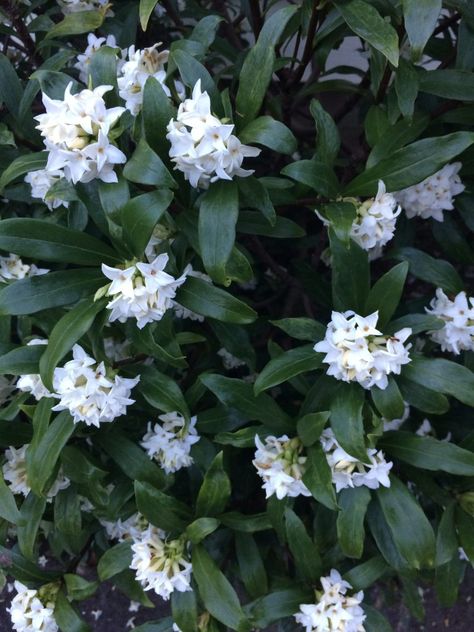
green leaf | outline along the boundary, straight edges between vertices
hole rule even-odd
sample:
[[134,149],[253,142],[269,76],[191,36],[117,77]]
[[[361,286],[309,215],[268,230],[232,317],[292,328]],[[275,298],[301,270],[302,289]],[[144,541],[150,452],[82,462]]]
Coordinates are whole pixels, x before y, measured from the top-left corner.
[[223,19],[220,15],[207,15],[200,20],[193,29],[189,39],[199,42],[207,49],[212,45],[216,36],[216,32]]
[[420,60],[425,46],[431,36],[436,25],[442,8],[442,0],[402,0],[402,4],[405,27],[411,47],[411,56],[414,61]]
[[104,276],[96,270],[86,268],[54,272],[43,275],[24,278],[8,285],[0,291],[0,314],[23,315],[32,314],[42,310],[69,304],[76,302],[85,296],[92,294],[104,283]]
[[453,266],[448,262],[438,258],[435,258],[419,250],[409,247],[405,247],[395,250],[391,254],[394,258],[401,259],[408,262],[410,267],[410,273],[414,276],[422,280],[441,288],[447,292],[455,294],[463,290],[464,285],[459,275]]
[[367,462],[367,450],[365,446],[365,434],[362,416],[362,409],[365,399],[365,392],[362,387],[357,384],[351,383],[341,383],[331,404],[330,423],[337,440],[346,452],[356,457],[363,462]]
[[[69,602],[61,589],[57,594],[54,611],[54,618],[59,627],[62,632],[91,632],[91,628],[83,621]],[[70,16],[75,16],[83,14],[84,12],[72,14]]]
[[338,202],[334,203],[326,204],[323,207],[323,214],[339,240],[341,240],[347,247],[350,239],[352,226],[356,217],[356,206],[351,202]]
[[288,318],[270,321],[270,323],[279,328],[293,338],[300,340],[315,342],[324,338],[326,330],[326,327],[317,321],[309,318],[299,317],[301,318]]
[[473,144],[474,140],[474,133],[468,132],[455,132],[449,135],[432,138],[426,138],[415,142],[394,152],[391,156],[385,158],[353,179],[346,188],[344,194],[349,196],[360,195],[374,195],[377,189],[379,179],[383,179],[388,191],[395,191],[403,189],[418,183],[434,173]]
[[269,116],[262,116],[250,122],[239,134],[239,138],[243,143],[254,144],[260,144],[276,152],[290,155],[296,151],[297,143],[295,136],[287,126]]
[[304,446],[308,447],[317,442],[330,416],[330,411],[323,411],[325,412],[309,413],[300,418],[297,423],[297,432]]
[[228,263],[235,240],[236,233],[235,228],[237,220],[239,203],[238,198],[238,189],[235,182],[219,181],[212,185],[202,198],[199,213],[199,243],[204,267],[213,280],[222,284],[226,284],[226,264]]
[[0,220],[0,248],[9,252],[13,252],[21,256],[33,257],[41,260],[90,266],[100,266],[103,262],[114,266],[119,260],[115,252],[103,242],[85,233],[37,219],[16,218]]
[[182,632],[197,632],[198,628],[198,614],[196,597],[194,591],[189,590],[184,592],[173,591],[171,598],[171,608],[174,622]]
[[390,63],[397,67],[399,58],[398,37],[396,30],[383,18],[373,6],[362,0],[350,0],[344,3],[340,0],[336,0],[335,3],[344,20],[352,31],[367,42],[386,57]]
[[0,517],[5,520],[16,525],[20,517],[20,514],[17,507],[14,496],[10,489],[5,482],[2,474],[0,472]]
[[78,304],[63,316],[59,320],[52,329],[47,346],[40,360],[39,367],[41,377],[45,386],[51,391],[53,390],[52,383],[54,370],[60,362],[78,340],[89,330],[93,323],[98,312],[104,308],[104,301],[100,301],[94,302],[91,298]]
[[391,335],[403,328],[408,327],[412,329],[412,335],[428,331],[436,330],[442,328],[444,325],[444,321],[430,314],[408,314],[390,322],[385,328],[385,333]]
[[463,403],[469,406],[474,406],[474,373],[467,368],[459,364],[443,359],[426,358],[413,355],[411,363],[404,367],[404,377],[427,388],[447,395],[451,395]]
[[404,59],[400,57],[399,66],[397,70],[395,78],[395,89],[397,96],[399,109],[403,116],[409,118],[413,117],[414,111],[415,101],[417,97],[419,88],[419,81],[417,73],[413,65],[408,62]]
[[[72,83],[72,91],[75,95],[83,89],[83,85],[65,73],[43,68],[36,71],[30,76],[30,80],[37,80],[41,89],[41,91],[51,98],[56,99],[63,100],[66,88],[69,83]],[[34,99],[34,96],[31,100],[31,103]],[[24,107],[24,103],[22,103],[22,107]]]
[[232,529],[232,530],[247,533],[251,533],[271,529],[272,527],[268,517],[267,513],[263,513],[251,515],[244,514],[234,511],[228,512],[219,516],[219,520],[226,526]]
[[474,559],[474,518],[468,514],[459,506],[457,506],[455,515],[456,523],[456,529],[459,537],[460,543],[470,561]]
[[362,557],[365,537],[364,522],[366,511],[371,498],[370,491],[365,487],[342,489],[338,497],[338,501],[340,508],[337,519],[337,532],[338,542],[343,552],[347,557],[356,558]]
[[385,617],[376,609],[364,604],[363,608],[366,615],[366,618],[364,622],[364,627],[366,632],[393,632],[393,628]]
[[209,535],[215,531],[220,526],[220,521],[214,518],[203,517],[195,520],[186,527],[186,538],[194,544],[198,544]]
[[178,411],[188,420],[191,414],[183,394],[179,386],[173,379],[151,367],[147,367],[140,373],[140,392],[150,405],[166,413]]
[[400,120],[392,126],[388,123],[388,127],[374,145],[372,150],[369,155],[366,164],[366,169],[370,168],[377,164],[383,159],[390,157],[395,151],[418,139],[428,126],[430,119],[426,114],[422,114],[416,113],[412,119],[406,118]]
[[62,21],[54,25],[51,29],[46,32],[45,40],[55,38],[93,32],[102,25],[105,15],[105,10],[100,11],[82,11],[65,15]]
[[90,59],[89,70],[90,79],[93,88],[103,85],[112,86],[113,90],[106,93],[103,98],[109,107],[118,105],[117,66],[117,54],[115,49],[107,45],[101,47],[93,52]]
[[42,519],[46,506],[46,498],[37,496],[31,491],[22,504],[20,511],[20,519],[17,528],[18,545],[22,554],[27,559],[31,561],[35,561],[35,544],[41,519]]
[[44,151],[43,152],[31,153],[20,156],[14,160],[3,172],[0,178],[0,194],[2,193],[5,187],[17,178],[31,171],[39,170],[44,168],[47,162],[48,152]]
[[302,373],[312,371],[320,368],[322,363],[322,356],[314,351],[313,345],[304,345],[283,353],[270,361],[264,368],[255,381],[254,390],[256,395],[260,394],[261,392],[288,380]]
[[318,443],[307,449],[307,460],[305,464],[305,472],[303,476],[303,482],[310,491],[316,500],[332,510],[337,510],[337,504],[334,488],[332,482],[332,473],[321,445]]
[[399,377],[397,382],[404,400],[410,405],[426,413],[433,414],[443,414],[449,410],[449,402],[445,395],[424,387],[409,380]]
[[438,602],[443,607],[452,607],[457,600],[460,584],[464,576],[465,564],[460,560],[458,556],[454,556],[450,562],[436,568],[435,575],[435,588]]
[[369,587],[387,572],[388,568],[382,557],[377,555],[346,572],[343,577],[351,584],[354,590],[363,590]]
[[75,429],[75,425],[68,411],[62,411],[54,419],[38,442],[30,445],[27,454],[27,461],[26,466],[28,481],[31,488],[39,497],[48,492],[48,486],[55,471],[56,465],[62,450],[73,433]]
[[148,144],[155,153],[161,156],[168,156],[169,148],[169,142],[166,138],[167,130],[167,126],[176,113],[162,86],[153,76],[149,76],[145,84],[143,91],[143,102],[142,113],[145,138]]
[[128,201],[121,210],[122,225],[125,239],[135,256],[141,258],[153,232],[154,228],[173,199],[173,193],[167,189],[151,192],[135,197]]
[[213,516],[219,514],[224,511],[231,494],[231,484],[228,476],[223,466],[223,452],[219,452],[214,459],[208,469],[198,493],[196,504],[196,514],[198,517],[205,516]]
[[290,164],[282,169],[281,174],[293,179],[300,183],[309,187],[324,197],[333,198],[337,196],[339,191],[339,185],[336,177],[332,169],[324,162],[315,159],[311,160],[301,160]]
[[239,379],[225,377],[220,375],[212,374],[202,374],[199,379],[225,406],[235,408],[240,411],[250,420],[257,420],[265,424],[275,432],[281,433],[288,432],[290,427],[288,416],[271,397],[263,393],[256,396],[254,394],[252,385]]
[[176,294],[176,302],[194,312],[210,318],[214,318],[221,321],[239,324],[248,324],[254,321],[257,316],[256,312],[246,304],[220,288],[215,287],[201,279],[188,277],[184,285],[179,288]]
[[461,476],[474,476],[474,453],[449,442],[441,441],[431,437],[420,437],[404,431],[396,431],[386,435],[380,440],[380,447],[392,456],[418,468],[434,471],[442,471]]
[[[276,228],[277,219],[275,210],[266,187],[256,178],[252,176],[238,179],[239,195],[241,206],[258,209],[265,218],[264,226],[266,230]],[[262,221],[261,216],[254,213],[248,213],[245,215],[239,214],[239,221],[247,217],[247,221],[256,216],[256,220],[257,224]],[[241,230],[238,222],[236,230]],[[256,231],[254,234],[258,234]]]
[[99,587],[99,581],[89,581],[78,575],[70,573],[66,573],[64,576],[68,596],[73,600],[77,600],[78,601],[92,597]]
[[315,121],[317,134],[316,141],[316,151],[315,158],[323,162],[326,162],[332,166],[339,152],[341,142],[338,129],[331,115],[325,111],[320,102],[314,99],[310,104],[310,111]]
[[19,347],[8,352],[0,357],[0,375],[26,375],[37,374],[39,370],[39,361],[44,351],[44,345],[29,346]]
[[458,544],[455,527],[455,512],[456,504],[454,500],[445,508],[438,526],[436,541],[436,566],[440,566],[449,562],[453,559],[454,556],[458,557]]
[[140,0],[139,7],[139,14],[140,24],[143,31],[146,31],[149,19],[153,11],[159,0]]
[[[274,238],[298,238],[305,235],[304,229],[288,218],[276,216],[274,225],[269,224],[269,213],[265,214],[266,219],[259,214],[251,211],[240,211],[237,226],[237,231],[242,233],[249,234],[267,236]],[[250,179],[246,178],[238,182],[241,187],[241,183]],[[259,205],[259,210],[262,210],[263,205]]]
[[435,555],[435,538],[431,525],[418,503],[405,486],[395,476],[390,475],[391,488],[378,488],[375,493],[390,530],[394,542],[401,555],[405,558],[412,568],[419,569],[433,566]]
[[58,572],[47,571],[40,569],[37,565],[32,563],[27,560],[15,550],[10,549],[0,546],[0,567],[7,570],[8,574],[25,584],[32,583],[39,583],[44,584],[58,579]]
[[131,182],[159,187],[174,188],[176,183],[160,157],[154,152],[145,140],[141,138],[133,154],[124,167],[123,172],[124,177]]
[[268,591],[268,582],[266,573],[259,549],[252,535],[240,532],[235,533],[236,554],[242,580],[246,590],[250,597],[255,598],[262,596]]
[[238,597],[234,589],[202,545],[198,545],[193,548],[192,556],[193,574],[199,589],[199,593],[205,607],[212,616],[228,627],[234,630],[242,630],[250,628],[240,605]]
[[341,311],[351,309],[358,313],[363,313],[370,286],[370,276],[367,252],[363,250],[352,240],[346,245],[337,237],[334,231],[330,228],[329,235],[332,264],[332,289],[334,309]]
[[468,71],[447,69],[442,70],[420,71],[418,75],[420,91],[444,98],[469,102],[474,101],[474,74]]
[[292,617],[299,609],[300,604],[305,603],[311,603],[314,599],[314,592],[308,587],[301,586],[280,590],[270,593],[262,597],[247,605],[246,608],[249,612],[256,628],[261,629],[267,629],[273,623],[283,618]]
[[125,541],[111,547],[103,554],[99,560],[97,568],[99,579],[103,582],[130,567],[132,559],[131,545],[130,541]]
[[23,91],[21,83],[10,61],[6,55],[0,52],[0,99],[5,105],[10,113],[15,117],[17,117],[19,112],[19,105],[22,99]]
[[384,418],[389,420],[402,418],[405,406],[404,401],[396,382],[392,376],[389,376],[388,381],[388,385],[384,390],[374,386],[371,390],[371,395],[377,409]]
[[172,46],[170,56],[172,61],[177,65],[181,79],[185,85],[193,89],[199,79],[203,90],[207,91],[210,96],[215,109],[218,107],[220,99],[216,86],[212,77],[206,68],[192,56],[185,51]]
[[146,482],[135,481],[135,495],[138,511],[150,522],[154,525],[166,531],[175,531],[182,532],[190,521],[191,513],[188,507],[173,497],[162,492]]
[[297,571],[305,581],[315,585],[319,580],[322,573],[322,567],[321,558],[317,547],[309,536],[303,523],[293,510],[287,507],[285,510],[285,521],[288,544],[293,557]]
[[378,310],[379,316],[377,326],[382,331],[390,320],[397,307],[402,295],[405,282],[409,267],[409,263],[405,261],[392,268],[381,277],[374,285],[371,289],[367,298],[366,307],[366,313],[370,314]]

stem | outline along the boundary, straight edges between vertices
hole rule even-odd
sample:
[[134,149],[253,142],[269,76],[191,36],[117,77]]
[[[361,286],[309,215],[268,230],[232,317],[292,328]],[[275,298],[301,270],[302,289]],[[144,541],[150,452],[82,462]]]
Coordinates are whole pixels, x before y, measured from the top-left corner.
[[19,5],[14,0],[10,0],[5,3],[5,9],[18,36],[22,42],[31,59],[38,65],[38,60],[41,61],[41,60],[36,50],[36,45],[21,15]]
[[311,60],[313,52],[313,42],[316,32],[318,21],[317,4],[315,1],[313,4],[312,12],[308,29],[307,37],[301,62],[294,75],[290,80],[288,84],[288,88],[298,83],[303,76],[307,66]]

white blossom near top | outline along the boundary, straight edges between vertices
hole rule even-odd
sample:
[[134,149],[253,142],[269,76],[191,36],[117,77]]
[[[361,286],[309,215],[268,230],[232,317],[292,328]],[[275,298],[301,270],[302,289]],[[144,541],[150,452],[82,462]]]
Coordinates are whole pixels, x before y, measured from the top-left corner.
[[77,94],[71,94],[72,82],[66,87],[63,100],[52,99],[43,93],[42,98],[47,112],[34,117],[39,123],[36,127],[40,130],[46,148],[49,152],[46,169],[50,171],[63,170],[65,178],[73,183],[90,181],[94,179],[99,179],[105,182],[117,182],[117,176],[113,169],[114,165],[126,162],[126,157],[109,139],[109,132],[126,108],[120,107],[107,108],[103,97],[106,92],[112,90],[112,86],[99,86],[93,90],[84,89]]
[[234,124],[224,124],[211,113],[210,97],[206,91],[201,92],[201,83],[199,79],[194,87],[191,99],[186,99],[179,107],[176,120],[172,119],[167,128],[168,132],[167,137],[171,144],[169,155],[177,169],[181,171],[193,187],[207,188],[209,184],[220,179],[232,180],[234,176],[245,177],[251,175],[254,171],[242,169],[241,165],[245,157],[255,157],[259,155],[261,150],[254,147],[243,145],[236,136],[232,134]]
[[444,220],[443,211],[449,210],[453,210],[453,198],[464,191],[465,187],[462,183],[458,174],[462,166],[460,162],[445,165],[441,170],[417,184],[407,188],[394,194],[397,200],[405,211],[408,218],[412,218],[418,216],[424,219],[432,218],[437,221],[441,222]]
[[145,530],[133,535],[133,542],[132,547],[133,556],[130,568],[136,571],[136,578],[142,585],[145,590],[152,590],[167,601],[173,591],[184,592],[191,590],[190,582],[192,571],[192,565],[189,561],[187,550],[188,544],[182,539],[167,539],[167,533],[150,524]]
[[311,496],[310,492],[302,480],[304,474],[307,457],[302,455],[303,446],[298,438],[289,439],[286,435],[280,437],[270,436],[266,437],[264,444],[256,434],[255,443],[257,448],[253,462],[258,474],[264,482],[263,487],[267,498],[275,494],[280,501],[284,496],[295,497],[300,495]]
[[403,344],[413,331],[409,328],[405,328],[397,332],[392,336],[384,336],[376,327],[378,319],[378,311],[366,317],[362,317],[350,310],[343,313],[333,311],[331,321],[328,325],[326,332],[325,339],[315,344],[314,351],[326,354],[322,362],[329,364],[327,374],[346,382],[356,381],[366,389],[376,386],[383,390],[388,386],[388,375],[392,373],[399,374],[403,365],[411,362],[408,351],[412,346]]
[[[19,377],[16,383],[16,388],[23,392],[31,393],[36,400],[38,401],[44,397],[53,397],[49,390],[45,387],[39,374],[26,374]],[[46,339],[38,338],[30,340],[26,346],[47,345],[48,341]]]
[[45,203],[49,210],[53,210],[60,206],[69,207],[69,202],[57,198],[51,199],[46,199],[46,196],[50,188],[58,181],[64,177],[64,173],[60,170],[52,170],[42,169],[27,173],[24,179],[31,187],[31,196],[34,198],[39,198]]
[[77,56],[77,61],[73,67],[79,70],[79,79],[87,85],[89,74],[89,68],[91,60],[93,54],[103,46],[108,46],[114,48],[118,47],[114,35],[107,35],[107,37],[98,37],[93,33],[88,33],[87,40],[88,44],[83,53]]
[[[27,477],[26,462],[26,452],[28,443],[18,448],[10,446],[5,452],[6,461],[2,468],[4,478],[13,494],[20,494],[26,497],[31,490]],[[65,489],[70,486],[70,480],[64,476],[61,468],[56,478],[47,493],[47,499],[49,503],[57,494],[60,490]]]
[[35,264],[27,264],[22,261],[18,255],[14,254],[10,254],[6,257],[4,256],[0,256],[0,282],[7,283],[10,281],[14,281],[34,276],[47,274],[50,270],[38,268]]
[[397,218],[401,212],[401,208],[392,194],[386,192],[386,188],[384,182],[379,179],[377,194],[375,198],[366,201],[357,208],[357,215],[352,225],[350,236],[361,248],[367,251],[372,251],[377,248],[377,254],[383,246],[387,244],[394,236]]
[[451,301],[446,295],[440,287],[436,291],[436,297],[430,302],[430,308],[426,308],[426,312],[444,321],[444,326],[440,329],[429,332],[432,340],[441,346],[442,351],[448,351],[458,355],[464,350],[470,351],[474,350],[474,297],[467,297],[464,291],[458,293]]
[[[58,0],[58,3],[61,8],[62,12],[66,15],[71,13],[75,13],[85,11],[97,10],[102,9],[108,6],[110,0]],[[106,16],[113,16],[113,12],[108,8]]]
[[150,458],[156,459],[167,474],[175,472],[184,467],[188,467],[194,462],[190,454],[191,447],[201,439],[195,427],[197,416],[192,417],[187,425],[183,416],[179,412],[175,411],[157,417],[163,424],[156,424],[148,423],[147,432],[140,443]]
[[390,419],[382,418],[384,432],[393,431],[399,430],[405,421],[409,418],[410,414],[410,408],[408,403],[404,401],[404,411],[402,417],[397,419]]
[[124,269],[111,267],[102,263],[102,271],[105,276],[112,281],[107,290],[107,296],[112,297],[106,307],[112,311],[109,315],[109,322],[119,321],[123,323],[129,318],[136,318],[138,328],[142,329],[148,323],[161,320],[166,311],[173,306],[173,301],[177,290],[186,280],[189,268],[186,268],[180,277],[175,278],[164,271],[169,259],[168,254],[162,254],[150,263],[137,262]]
[[54,613],[55,601],[53,600],[54,590],[47,591],[48,586],[44,587],[38,591],[37,590],[29,589],[19,581],[14,581],[14,587],[17,593],[13,599],[10,606],[7,611],[10,615],[14,632],[57,632],[59,628],[54,618]]
[[301,604],[299,612],[294,615],[296,621],[302,625],[307,632],[365,632],[364,622],[366,616],[360,605],[365,597],[362,590],[351,596],[346,593],[353,588],[351,584],[343,579],[337,570],[332,569],[329,576],[321,577],[322,591],[316,591],[317,602],[313,604]]
[[222,348],[217,351],[217,355],[221,357],[224,368],[228,370],[232,370],[241,366],[244,366],[246,363],[235,356],[228,351],[224,348]]
[[[126,108],[135,116],[140,112],[143,102],[143,92],[146,81],[149,77],[153,77],[159,82],[167,96],[170,97],[171,93],[165,82],[166,78],[166,73],[165,66],[169,57],[169,50],[158,51],[158,47],[162,44],[160,42],[151,47],[140,50],[133,45],[128,49],[128,60],[121,66],[119,75],[117,80],[120,96],[125,102]],[[184,96],[184,86],[179,82],[175,82],[176,91]]]
[[381,485],[385,487],[390,487],[389,473],[394,463],[386,461],[383,452],[372,448],[367,450],[367,459],[371,464],[364,463],[347,453],[339,444],[331,428],[327,428],[323,430],[320,441],[326,456],[327,461],[331,469],[333,482],[336,487],[336,492],[349,487],[351,488],[365,486],[371,489],[376,489]]
[[73,359],[67,362],[64,366],[55,369],[53,379],[54,397],[59,399],[59,403],[52,408],[53,411],[69,410],[75,424],[84,421],[88,426],[93,425],[97,427],[102,423],[112,422],[116,418],[126,413],[127,407],[136,401],[130,398],[131,390],[139,381],[139,376],[133,379],[120,377],[112,372],[107,371],[103,362],[99,363],[85,352],[81,346],[77,344],[73,348]]

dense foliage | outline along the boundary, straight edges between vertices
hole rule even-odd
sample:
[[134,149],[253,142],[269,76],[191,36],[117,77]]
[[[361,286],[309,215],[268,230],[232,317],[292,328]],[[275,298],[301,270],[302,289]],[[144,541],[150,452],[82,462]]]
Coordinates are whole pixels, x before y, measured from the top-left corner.
[[[149,593],[170,601],[171,616],[140,628],[145,632],[268,628],[384,632],[391,626],[373,606],[372,585],[400,589],[414,616],[424,616],[418,587],[434,584],[441,605],[453,605],[467,565],[474,560],[474,354],[473,248],[474,212],[474,7],[469,0],[161,0],[9,0],[1,3],[0,239],[0,446],[0,566],[16,582],[10,612],[15,631],[86,632],[75,603],[91,596],[108,579],[133,600],[153,608]],[[335,66],[334,50],[347,50],[345,63]]]

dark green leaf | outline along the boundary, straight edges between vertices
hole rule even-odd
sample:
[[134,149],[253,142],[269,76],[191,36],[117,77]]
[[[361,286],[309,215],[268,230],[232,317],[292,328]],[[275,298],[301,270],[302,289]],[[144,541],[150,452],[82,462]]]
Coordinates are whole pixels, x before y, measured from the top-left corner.
[[365,434],[362,416],[362,409],[365,399],[365,391],[357,384],[349,384],[341,383],[331,404],[330,422],[336,438],[345,451],[362,461],[367,463],[367,451],[365,445]]
[[136,197],[127,202],[121,211],[121,216],[124,236],[134,255],[141,258],[153,232],[154,228],[173,199],[173,193],[169,190],[165,189],[151,192]]
[[442,0],[402,0],[403,11],[405,27],[411,47],[412,58],[416,61],[420,60],[425,46],[433,32],[438,20],[442,6]]
[[270,321],[274,325],[282,330],[293,338],[300,340],[315,342],[324,338],[326,330],[326,328],[319,322],[309,318],[299,317],[301,318],[288,318]]
[[317,583],[321,575],[322,569],[320,554],[317,547],[309,536],[303,523],[293,510],[286,508],[285,513],[285,519],[287,538],[289,547],[292,554],[297,571],[303,579],[311,584]]
[[384,390],[374,386],[371,390],[371,395],[377,409],[384,418],[389,420],[401,418],[403,416],[405,407],[403,398],[398,387],[397,383],[391,375],[388,379],[388,385]]
[[320,444],[319,443],[312,446],[307,449],[307,460],[305,464],[305,472],[303,476],[303,482],[310,491],[316,500],[332,510],[336,510],[337,506],[335,492],[333,487],[331,470],[327,462],[326,456]]
[[367,298],[366,307],[366,313],[370,313],[378,311],[379,315],[377,327],[383,331],[396,309],[401,298],[409,266],[408,262],[405,261],[392,268],[381,277],[374,285],[371,289]]
[[303,160],[289,164],[281,170],[281,174],[291,178],[311,188],[321,195],[330,198],[336,197],[339,191],[339,185],[333,170],[325,163],[315,159],[311,160]]
[[23,556],[30,561],[35,561],[35,544],[41,519],[42,519],[46,506],[46,498],[42,498],[30,492],[22,504],[20,511],[20,517],[17,528],[18,545]]
[[268,583],[267,576],[260,553],[259,549],[253,537],[249,534],[237,532],[235,534],[236,554],[242,580],[246,590],[250,597],[255,598],[262,596],[268,591]]
[[[241,211],[239,214],[239,219],[237,223],[237,231],[242,233],[266,236],[277,238],[297,238],[305,235],[304,229],[291,220],[283,217],[277,216],[273,226],[264,218],[258,213],[247,211]],[[242,182],[249,179],[241,179]],[[263,207],[259,207],[260,211]]]
[[44,151],[43,152],[33,153],[20,156],[13,161],[3,172],[0,178],[0,194],[3,192],[4,188],[14,180],[26,173],[44,168],[47,160],[48,152]]
[[140,392],[150,405],[166,413],[178,411],[185,417],[189,419],[190,415],[189,409],[179,386],[173,379],[151,367],[147,367],[141,372],[140,383]]
[[346,245],[336,235],[334,231],[330,228],[329,233],[333,274],[332,279],[332,288],[334,309],[341,311],[351,309],[358,313],[363,313],[370,286],[370,276],[367,252],[361,249],[355,242],[351,241]]
[[295,136],[287,126],[269,116],[261,116],[248,124],[239,134],[239,139],[243,142],[251,145],[260,144],[276,152],[290,155],[296,151],[297,143]]
[[208,469],[198,493],[196,504],[196,514],[198,517],[203,516],[213,516],[221,513],[225,508],[230,497],[231,491],[231,484],[228,476],[223,466],[223,453],[219,452],[214,459]]
[[175,531],[182,532],[185,528],[190,519],[191,513],[188,507],[173,497],[166,494],[152,486],[150,483],[137,481],[135,483],[135,495],[138,511],[150,522],[154,525],[166,531]]
[[153,76],[149,76],[145,84],[143,92],[143,104],[142,113],[145,137],[148,144],[159,156],[167,156],[169,151],[169,142],[166,138],[167,130],[167,126],[171,119],[175,117],[175,112],[173,107],[162,86]]
[[342,489],[338,497],[338,501],[340,508],[337,519],[337,528],[338,542],[344,554],[349,557],[360,558],[363,552],[365,535],[364,526],[364,520],[368,505],[371,499],[370,491],[365,487]]
[[97,569],[98,575],[101,581],[105,581],[110,578],[129,567],[132,560],[131,541],[125,541],[115,545],[106,551],[99,560]]
[[316,144],[316,152],[315,157],[321,161],[333,164],[339,152],[341,142],[338,129],[330,114],[325,111],[319,101],[313,99],[310,104],[310,112],[315,120],[317,133]]
[[146,31],[150,17],[153,11],[159,0],[140,0],[139,7],[139,14],[140,24],[143,31]]
[[8,352],[0,357],[0,375],[10,374],[11,375],[24,375],[37,374],[39,371],[39,361],[44,351],[44,345],[33,345],[29,346],[19,347]]
[[139,142],[135,151],[124,167],[123,172],[124,177],[131,182],[159,187],[174,188],[176,184],[173,178],[159,156],[154,152],[143,138]]
[[321,368],[322,356],[314,351],[313,345],[305,345],[283,353],[270,361],[264,368],[255,381],[254,390],[256,395],[260,394],[261,392],[288,380],[302,373],[311,371]]
[[325,412],[312,413],[308,413],[298,420],[297,425],[297,432],[304,446],[309,447],[318,441],[330,415],[330,411],[323,411]]
[[454,267],[448,262],[438,258],[435,258],[419,250],[409,247],[405,247],[396,250],[391,253],[394,258],[401,259],[408,262],[410,266],[410,273],[419,278],[441,288],[447,292],[456,294],[464,288],[464,284]]
[[[62,632],[91,632],[91,628],[83,621],[69,602],[61,589],[57,594],[54,611],[54,618],[59,627]],[[70,16],[75,16],[83,14],[84,12],[72,14]]]
[[186,537],[194,544],[198,544],[209,535],[215,531],[219,527],[220,521],[214,518],[203,517],[195,520],[186,527]]
[[395,88],[398,100],[398,104],[400,111],[404,117],[412,118],[414,111],[415,99],[417,98],[419,86],[418,76],[413,65],[401,58],[399,62],[399,66],[395,78]]

